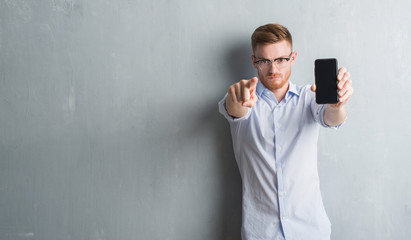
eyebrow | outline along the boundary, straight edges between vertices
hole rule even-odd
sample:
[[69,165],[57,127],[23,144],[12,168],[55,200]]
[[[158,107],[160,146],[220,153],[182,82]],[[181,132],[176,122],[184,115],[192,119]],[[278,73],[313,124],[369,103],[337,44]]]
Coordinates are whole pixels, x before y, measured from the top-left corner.
[[[278,59],[291,59],[292,55],[294,51],[290,51],[292,52],[287,56],[284,56],[284,55],[281,57],[274,58],[273,61],[277,60]],[[271,60],[266,58],[262,58],[259,60],[257,61],[264,60]],[[253,52],[254,57],[258,58],[260,57],[257,57]]]
[[[272,59],[258,57],[254,55],[257,59],[262,60],[270,60]],[[281,56],[283,57],[278,57],[273,59],[273,60],[278,59],[289,58],[289,56]]]

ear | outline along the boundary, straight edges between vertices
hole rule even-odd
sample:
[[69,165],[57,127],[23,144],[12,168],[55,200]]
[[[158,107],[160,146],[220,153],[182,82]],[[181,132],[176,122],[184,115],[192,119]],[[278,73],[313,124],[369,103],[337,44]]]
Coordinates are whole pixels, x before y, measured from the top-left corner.
[[251,55],[251,59],[254,67],[255,68],[258,70],[258,69],[255,63],[255,56],[253,55]]
[[298,54],[297,51],[294,51],[291,56],[291,66],[293,66],[295,64],[296,58]]

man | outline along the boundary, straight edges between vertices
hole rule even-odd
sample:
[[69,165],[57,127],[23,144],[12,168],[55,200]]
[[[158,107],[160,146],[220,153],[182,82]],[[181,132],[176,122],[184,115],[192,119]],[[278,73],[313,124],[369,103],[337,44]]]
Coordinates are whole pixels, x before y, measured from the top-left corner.
[[226,95],[219,103],[219,110],[227,119],[230,125],[235,155],[243,183],[243,207],[242,240],[297,240],[317,240],[330,239],[331,225],[325,211],[322,200],[317,169],[317,146],[319,127],[338,128],[346,119],[346,103],[353,93],[350,76],[344,67],[338,70],[339,101],[337,104],[319,105],[315,102],[315,85],[300,87],[290,82],[291,68],[296,62],[297,52],[292,50],[292,36],[286,28],[278,24],[267,24],[256,29],[251,38],[253,51],[251,58],[254,66],[258,72],[258,76],[248,80],[242,80],[230,86]]

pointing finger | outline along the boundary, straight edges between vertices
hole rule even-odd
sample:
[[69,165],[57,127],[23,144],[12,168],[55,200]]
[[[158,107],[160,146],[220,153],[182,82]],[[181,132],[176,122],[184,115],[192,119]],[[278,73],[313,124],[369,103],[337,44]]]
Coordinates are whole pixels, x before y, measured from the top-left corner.
[[258,82],[258,78],[256,77],[252,77],[254,78],[251,78],[248,84],[248,85],[250,89],[250,90],[254,90],[255,89]]

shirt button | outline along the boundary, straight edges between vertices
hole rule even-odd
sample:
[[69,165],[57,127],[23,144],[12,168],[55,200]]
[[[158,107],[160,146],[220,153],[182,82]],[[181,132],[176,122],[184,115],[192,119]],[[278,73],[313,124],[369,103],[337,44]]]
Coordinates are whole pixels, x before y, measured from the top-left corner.
[[280,218],[284,221],[286,218],[287,217],[283,216]]
[[280,173],[284,172],[283,171],[282,168],[279,168],[278,171]]
[[284,196],[284,192],[279,192],[279,196],[282,197]]
[[281,151],[282,147],[280,146],[278,146],[278,150]]

